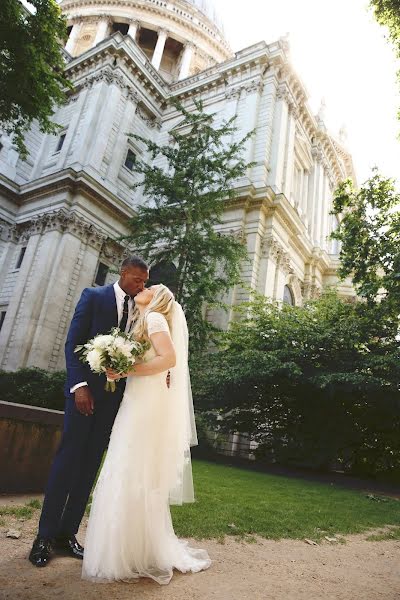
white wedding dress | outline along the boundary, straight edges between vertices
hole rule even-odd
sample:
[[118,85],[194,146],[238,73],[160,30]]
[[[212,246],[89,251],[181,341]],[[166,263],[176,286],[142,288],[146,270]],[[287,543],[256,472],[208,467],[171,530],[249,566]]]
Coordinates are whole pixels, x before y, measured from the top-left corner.
[[[178,539],[174,532],[170,513],[169,504],[193,500],[189,444],[176,443],[182,436],[184,422],[187,433],[189,414],[187,408],[178,402],[179,390],[175,384],[177,379],[182,385],[182,378],[171,368],[171,385],[168,390],[166,383],[166,372],[150,376],[128,376],[125,393],[113,427],[107,454],[94,492],[85,543],[82,577],[92,581],[105,582],[118,580],[125,581],[136,581],[141,577],[151,578],[160,584],[168,584],[175,568],[182,572],[197,572],[209,568],[211,561],[205,550],[191,548],[187,542]],[[159,331],[169,331],[167,321],[160,313],[152,312],[147,315],[147,324],[149,335]],[[154,357],[155,353],[152,347],[145,356],[146,361]]]

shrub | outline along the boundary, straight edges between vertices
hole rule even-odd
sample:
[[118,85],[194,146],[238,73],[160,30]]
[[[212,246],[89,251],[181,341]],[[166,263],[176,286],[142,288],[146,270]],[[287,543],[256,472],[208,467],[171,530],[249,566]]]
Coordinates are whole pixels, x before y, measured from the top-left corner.
[[223,335],[217,352],[193,360],[192,377],[196,407],[216,430],[222,433],[234,432],[245,433],[258,444],[257,457],[285,464],[300,465],[322,469],[341,468],[354,473],[371,476],[394,473],[400,469],[400,345],[397,336],[398,322],[379,312],[379,306],[370,307],[365,303],[347,303],[330,292],[302,307],[278,306],[258,296],[243,308],[239,319],[232,323],[230,330]]
[[24,368],[14,372],[8,371],[0,370],[0,400],[8,402],[30,405],[51,409],[64,410],[64,398],[63,387],[66,375],[64,371],[50,372],[37,368],[34,367],[30,368]]

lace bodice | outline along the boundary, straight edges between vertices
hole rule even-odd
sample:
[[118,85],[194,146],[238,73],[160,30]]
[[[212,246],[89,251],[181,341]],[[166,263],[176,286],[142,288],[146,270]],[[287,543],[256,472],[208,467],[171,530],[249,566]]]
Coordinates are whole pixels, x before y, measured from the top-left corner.
[[162,314],[155,312],[150,312],[147,316],[147,325],[148,335],[150,336],[155,333],[161,332],[165,332],[170,333],[169,327],[166,318]]

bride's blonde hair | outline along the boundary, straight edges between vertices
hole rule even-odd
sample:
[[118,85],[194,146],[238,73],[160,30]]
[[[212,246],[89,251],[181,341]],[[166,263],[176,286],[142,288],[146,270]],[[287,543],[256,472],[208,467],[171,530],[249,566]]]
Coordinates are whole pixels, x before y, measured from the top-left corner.
[[157,312],[163,315],[166,319],[170,328],[171,314],[174,301],[174,296],[170,289],[163,284],[159,284],[155,293],[151,301],[146,308],[142,315],[136,307],[134,315],[135,324],[132,332],[134,338],[140,341],[145,341],[149,339],[148,337],[146,323],[146,316],[151,312]]

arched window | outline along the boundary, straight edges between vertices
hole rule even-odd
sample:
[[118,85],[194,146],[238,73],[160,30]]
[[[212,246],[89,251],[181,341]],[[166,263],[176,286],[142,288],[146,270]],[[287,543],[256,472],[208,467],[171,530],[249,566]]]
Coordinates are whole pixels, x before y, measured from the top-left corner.
[[293,293],[291,289],[288,285],[285,285],[284,287],[283,302],[292,306],[296,305],[295,304],[294,297]]
[[161,283],[165,285],[175,294],[177,290],[177,270],[174,264],[169,262],[163,261],[164,262],[157,263],[150,268],[148,286],[155,285]]

